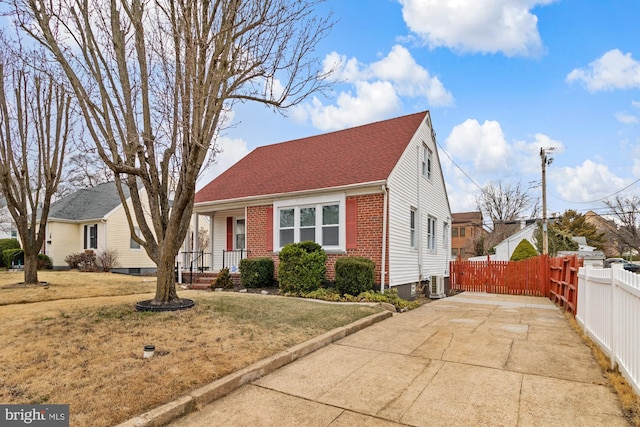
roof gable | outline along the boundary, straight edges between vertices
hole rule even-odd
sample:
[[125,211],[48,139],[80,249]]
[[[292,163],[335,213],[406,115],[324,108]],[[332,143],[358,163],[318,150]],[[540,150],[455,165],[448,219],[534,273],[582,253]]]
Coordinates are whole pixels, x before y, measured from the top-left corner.
[[[115,182],[107,182],[94,187],[79,190],[57,201],[51,205],[50,211],[48,217],[49,220],[59,220],[78,221],[102,218],[119,206],[121,202],[116,187]],[[126,196],[128,196],[128,187],[122,186]]]
[[195,197],[195,203],[201,203],[336,187],[384,180],[388,178],[391,172],[414,135],[427,116],[428,111],[405,116],[334,132],[261,147],[254,150],[200,190]]

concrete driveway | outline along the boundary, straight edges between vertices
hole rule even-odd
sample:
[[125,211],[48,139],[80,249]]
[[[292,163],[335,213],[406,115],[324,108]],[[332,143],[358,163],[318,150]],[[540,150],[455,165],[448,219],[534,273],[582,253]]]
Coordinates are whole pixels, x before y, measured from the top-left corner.
[[616,398],[590,350],[570,327],[560,310],[545,298],[485,294],[464,292],[456,296],[432,302],[412,311],[397,315],[344,338],[259,379],[171,424],[176,427],[197,426],[398,426],[628,426]]

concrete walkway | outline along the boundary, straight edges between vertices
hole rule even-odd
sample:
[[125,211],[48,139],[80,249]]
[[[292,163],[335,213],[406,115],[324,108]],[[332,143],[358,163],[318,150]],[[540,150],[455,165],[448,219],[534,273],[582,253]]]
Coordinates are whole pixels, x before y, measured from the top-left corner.
[[616,398],[590,350],[570,327],[560,310],[545,298],[466,293],[433,302],[412,311],[394,316],[327,346],[237,390],[171,424],[175,427],[198,426],[398,426],[628,426]]

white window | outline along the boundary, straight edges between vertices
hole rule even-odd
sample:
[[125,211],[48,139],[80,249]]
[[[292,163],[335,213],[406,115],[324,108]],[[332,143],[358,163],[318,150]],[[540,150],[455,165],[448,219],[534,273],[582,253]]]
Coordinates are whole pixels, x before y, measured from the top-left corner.
[[417,221],[416,220],[416,210],[417,209],[413,208],[410,211],[410,246],[413,250],[417,248],[417,243],[416,234],[417,236],[416,225]]
[[[133,236],[130,241],[130,249],[139,249],[141,248],[140,244],[133,239]],[[141,232],[139,228],[140,227],[135,227],[134,229],[136,236],[140,237],[141,236]]]
[[319,244],[326,250],[344,250],[345,240],[345,214],[344,210],[345,202],[344,196],[335,197],[323,196],[324,197],[306,198],[274,203],[275,217],[274,243],[276,247],[280,248],[290,243],[306,241],[313,241]]
[[300,241],[312,241],[316,242],[316,207],[302,207],[299,209],[300,217]]
[[339,204],[332,204],[322,206],[322,241],[325,246],[339,246]]
[[84,249],[97,249],[97,229],[98,227],[97,223],[92,225],[84,225]]
[[431,252],[436,252],[436,219],[430,216],[427,219],[427,249]]
[[423,143],[422,150],[422,175],[426,177],[427,179],[431,179],[432,165],[432,160],[433,154],[431,150]]
[[236,219],[235,228],[235,249],[245,249],[246,234],[245,219]]
[[294,242],[295,226],[295,208],[288,208],[279,210],[279,241],[281,247]]

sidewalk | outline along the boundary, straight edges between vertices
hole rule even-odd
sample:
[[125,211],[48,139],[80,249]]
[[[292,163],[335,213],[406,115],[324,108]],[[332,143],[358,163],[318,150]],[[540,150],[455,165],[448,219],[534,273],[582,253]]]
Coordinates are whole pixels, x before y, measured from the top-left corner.
[[342,339],[243,387],[170,425],[176,427],[214,426],[391,426],[398,425],[421,426],[628,426],[612,391],[589,349],[569,326],[562,313],[548,300],[543,298],[473,293],[466,292],[456,296],[432,302],[412,311],[395,316]]

